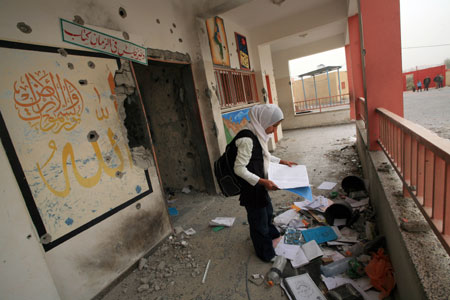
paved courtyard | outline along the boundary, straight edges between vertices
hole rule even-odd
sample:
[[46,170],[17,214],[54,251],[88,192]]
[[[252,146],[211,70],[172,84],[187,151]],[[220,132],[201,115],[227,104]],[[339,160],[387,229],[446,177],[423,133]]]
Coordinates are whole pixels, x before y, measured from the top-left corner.
[[450,139],[450,86],[438,89],[429,89],[429,91],[419,92],[404,92],[404,114],[405,118],[418,124],[434,132],[444,138]]

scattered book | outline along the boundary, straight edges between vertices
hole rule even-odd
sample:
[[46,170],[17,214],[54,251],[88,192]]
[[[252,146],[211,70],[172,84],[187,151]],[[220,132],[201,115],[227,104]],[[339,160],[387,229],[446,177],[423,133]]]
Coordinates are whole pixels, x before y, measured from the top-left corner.
[[308,273],[303,274],[283,279],[283,286],[289,295],[291,299],[298,300],[312,300],[310,299],[319,300],[326,300],[325,296],[321,292]]
[[300,246],[300,247],[295,257],[291,262],[292,266],[295,268],[297,268],[307,264],[314,259],[320,257],[322,257],[324,254],[321,248],[320,248],[315,240],[311,240],[311,241]]

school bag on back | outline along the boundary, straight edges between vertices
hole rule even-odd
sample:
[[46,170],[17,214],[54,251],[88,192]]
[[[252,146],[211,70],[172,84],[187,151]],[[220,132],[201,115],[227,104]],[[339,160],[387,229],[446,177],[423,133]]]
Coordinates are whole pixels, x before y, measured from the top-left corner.
[[223,194],[227,197],[233,196],[237,195],[241,193],[243,179],[237,176],[234,172],[234,164],[236,159],[237,153],[237,149],[235,145],[235,140],[244,137],[252,137],[256,138],[254,134],[248,129],[243,129],[245,130],[241,130],[227,146],[225,151],[219,159],[215,161],[214,168],[216,179]]
[[234,164],[236,157],[237,152],[232,150],[231,143],[227,145],[225,152],[222,155],[214,164],[214,170],[216,179],[223,194],[227,197],[233,196],[237,195],[241,193],[241,185],[239,180],[234,172]]

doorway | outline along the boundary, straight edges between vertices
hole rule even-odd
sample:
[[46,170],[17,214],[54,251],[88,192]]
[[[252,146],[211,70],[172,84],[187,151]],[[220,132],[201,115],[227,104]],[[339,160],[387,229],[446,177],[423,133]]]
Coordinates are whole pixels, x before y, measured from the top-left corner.
[[149,126],[154,149],[163,187],[166,193],[179,191],[186,187],[199,191],[215,192],[213,173],[210,166],[208,153],[202,127],[193,78],[190,64],[184,64],[149,60],[148,66],[133,64],[134,70],[141,94]]

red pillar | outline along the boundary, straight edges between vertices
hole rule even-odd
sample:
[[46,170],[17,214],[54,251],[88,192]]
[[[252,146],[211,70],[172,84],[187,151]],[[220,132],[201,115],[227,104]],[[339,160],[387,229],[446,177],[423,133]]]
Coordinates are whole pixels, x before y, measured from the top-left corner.
[[380,150],[377,141],[379,134],[379,128],[378,117],[375,110],[379,107],[382,107],[402,117],[403,117],[402,63],[401,56],[400,8],[399,0],[361,0],[360,7],[362,19],[365,53],[365,66],[367,97],[368,121],[368,126],[369,150]]
[[[363,79],[361,57],[360,36],[359,19],[358,15],[348,17],[349,39],[349,47],[352,75],[353,97],[355,101],[355,106],[359,97],[364,97]],[[357,114],[355,119],[361,119]]]
[[346,62],[347,70],[348,85],[350,104],[350,117],[351,121],[356,119],[356,111],[354,94],[353,79],[352,69],[351,60],[351,54],[350,45],[345,45]]

